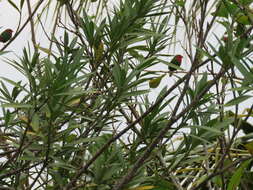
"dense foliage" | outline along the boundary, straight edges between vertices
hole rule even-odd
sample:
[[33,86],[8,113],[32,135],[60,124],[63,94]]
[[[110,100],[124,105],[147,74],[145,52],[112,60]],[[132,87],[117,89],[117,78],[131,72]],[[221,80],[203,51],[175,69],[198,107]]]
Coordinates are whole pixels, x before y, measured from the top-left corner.
[[[250,0],[221,0],[217,1],[201,0],[188,1],[184,0],[127,0],[123,1],[89,0],[56,0],[38,0],[31,5],[29,0],[20,2],[8,1],[15,11],[22,13],[28,6],[28,17],[20,16],[21,22],[11,39],[3,45],[0,53],[3,64],[7,63],[23,75],[24,80],[18,81],[9,78],[1,77],[0,86],[1,113],[0,128],[0,189],[35,189],[122,190],[197,190],[246,190],[253,189],[253,158],[253,127],[250,123],[253,106],[252,102],[253,81],[252,58],[253,47],[252,43],[253,13]],[[30,27],[31,33],[30,42],[18,59],[12,59],[8,50],[9,44],[14,43],[25,27]],[[36,31],[36,26],[41,26],[48,40],[47,47],[40,45]],[[174,55],[182,56],[182,64],[175,64]],[[48,22],[54,26],[50,29],[45,26]],[[55,11],[52,16],[49,11]]]

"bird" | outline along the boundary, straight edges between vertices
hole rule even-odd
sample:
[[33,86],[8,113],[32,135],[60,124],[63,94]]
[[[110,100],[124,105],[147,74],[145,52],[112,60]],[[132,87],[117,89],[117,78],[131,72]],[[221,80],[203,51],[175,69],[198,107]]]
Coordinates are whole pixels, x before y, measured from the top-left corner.
[[[183,56],[181,55],[175,55],[171,61],[170,63],[176,66],[180,67],[182,60]],[[173,71],[178,70],[174,67],[170,66],[168,67],[170,71]],[[170,76],[172,76],[172,73],[170,73]]]
[[96,63],[100,61],[101,61],[102,57],[103,59],[104,45],[103,43],[100,39],[96,44],[95,46],[94,44],[94,53],[95,61]]
[[149,82],[149,87],[152,88],[157,88],[159,85],[162,79],[165,75],[163,75],[161,76],[156,78],[152,78]]
[[3,42],[4,43],[10,40],[12,36],[13,31],[11,29],[7,29],[1,33],[0,36],[0,42]]

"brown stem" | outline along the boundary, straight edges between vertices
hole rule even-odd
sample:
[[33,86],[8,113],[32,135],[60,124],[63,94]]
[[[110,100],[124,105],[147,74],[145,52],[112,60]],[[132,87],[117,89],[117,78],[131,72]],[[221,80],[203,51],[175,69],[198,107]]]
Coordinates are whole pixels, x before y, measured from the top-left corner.
[[37,44],[36,41],[35,32],[34,25],[34,21],[31,15],[32,15],[31,5],[29,0],[27,0],[28,14],[29,12],[30,22],[31,28],[32,40],[35,51],[37,51],[36,44]]
[[175,116],[170,119],[167,125],[164,129],[162,129],[158,135],[153,141],[147,148],[143,155],[136,161],[134,165],[124,177],[114,186],[113,190],[121,190],[125,184],[127,184],[134,176],[136,172],[142,165],[144,161],[148,158],[152,151],[157,145],[157,144],[164,136],[174,123],[190,110],[195,107],[195,106],[198,102],[203,96],[215,83],[219,78],[225,74],[226,70],[221,70],[214,80],[208,84],[204,90],[184,109],[179,114]]
[[[65,190],[67,190],[72,189],[72,188],[75,184],[81,175],[86,172],[89,167],[112,143],[118,139],[130,129],[133,127],[142,120],[150,113],[155,109],[157,105],[158,105],[178,86],[183,82],[184,82],[190,73],[188,73],[183,77],[179,79],[176,83],[172,85],[170,89],[162,96],[157,100],[155,104],[154,104],[145,112],[137,119],[127,126],[127,127],[112,138],[98,150],[92,158],[81,168],[67,185],[65,188]],[[198,68],[199,67],[205,64],[211,60],[209,59],[208,59],[201,64],[198,65]]]

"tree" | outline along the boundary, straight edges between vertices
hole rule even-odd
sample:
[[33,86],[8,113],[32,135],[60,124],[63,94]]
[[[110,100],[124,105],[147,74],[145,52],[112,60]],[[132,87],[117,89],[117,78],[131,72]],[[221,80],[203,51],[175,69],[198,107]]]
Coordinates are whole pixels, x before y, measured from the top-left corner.
[[[9,54],[4,51],[10,44],[14,42],[25,26],[30,23],[32,47],[24,47],[23,54],[18,60],[8,59],[8,63],[25,77],[25,81],[16,81],[2,77],[0,91],[2,109],[0,135],[1,152],[0,179],[1,188],[22,189],[47,189],[118,190],[122,189],[135,190],[151,189],[155,190],[174,189],[252,189],[252,133],[241,134],[242,123],[250,122],[253,107],[251,100],[253,73],[251,69],[252,62],[250,58],[252,52],[251,37],[253,19],[250,0],[228,0],[212,1],[202,0],[190,2],[182,0],[170,1],[160,0],[128,0],[116,2],[80,0],[70,1],[46,1],[38,0],[33,7],[29,1],[21,1],[19,6],[9,1],[12,6],[21,13],[26,5],[29,15],[22,26],[15,31],[12,37],[1,49],[1,54],[8,58]],[[48,47],[40,45],[35,29],[40,23],[48,39]],[[175,55],[183,55],[182,65],[173,65],[171,61]],[[57,12],[54,16],[43,21],[43,16],[52,7]],[[45,26],[48,21],[53,23],[52,32]],[[220,33],[214,32],[217,25]]]

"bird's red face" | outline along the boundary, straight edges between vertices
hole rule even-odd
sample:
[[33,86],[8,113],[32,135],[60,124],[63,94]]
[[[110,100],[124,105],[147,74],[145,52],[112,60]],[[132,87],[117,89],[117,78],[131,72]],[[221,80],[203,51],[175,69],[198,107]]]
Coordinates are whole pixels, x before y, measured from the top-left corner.
[[6,29],[6,33],[7,32],[12,34],[13,31],[10,29]]
[[176,55],[176,59],[180,64],[182,61],[183,56],[181,55]]
[[225,42],[229,41],[228,40],[228,37],[227,36],[223,36],[222,40]]

